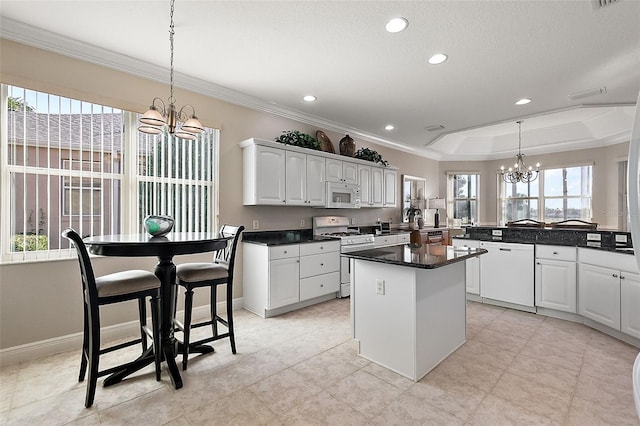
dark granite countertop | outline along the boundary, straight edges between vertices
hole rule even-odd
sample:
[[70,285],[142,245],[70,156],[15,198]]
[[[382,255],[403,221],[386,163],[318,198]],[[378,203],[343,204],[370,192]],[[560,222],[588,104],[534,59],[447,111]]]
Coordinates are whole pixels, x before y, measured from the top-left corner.
[[432,269],[441,267],[458,262],[487,253],[485,249],[464,248],[448,246],[431,246],[427,244],[420,245],[414,244],[400,245],[373,249],[340,254],[342,256],[357,259],[403,266],[426,269]]
[[[516,243],[580,247],[634,255],[630,234],[626,232],[609,231],[564,230],[545,228],[515,228],[493,227],[474,227],[470,228],[466,228],[466,234],[453,237],[455,238],[494,242]],[[600,242],[587,240],[587,233],[592,234],[597,234],[602,238]],[[627,243],[620,244],[616,242],[616,235],[625,235],[627,239]],[[503,235],[497,236],[493,235],[493,230],[500,230]]]
[[249,243],[261,245],[272,246],[281,245],[300,244],[334,240],[339,241],[339,238],[318,237],[314,237],[311,229],[305,229],[301,230],[289,230],[271,231],[249,232],[244,232],[242,236],[242,241]]

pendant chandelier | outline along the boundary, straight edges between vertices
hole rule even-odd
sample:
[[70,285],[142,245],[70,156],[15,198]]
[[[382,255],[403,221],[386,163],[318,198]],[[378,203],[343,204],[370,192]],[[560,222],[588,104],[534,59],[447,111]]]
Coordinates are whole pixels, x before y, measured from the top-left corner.
[[540,163],[537,163],[535,171],[531,166],[527,167],[524,161],[524,154],[521,153],[521,132],[522,120],[516,122],[519,124],[519,134],[518,141],[519,139],[518,151],[516,158],[516,162],[513,167],[509,167],[506,173],[503,165],[501,168],[501,173],[503,180],[507,183],[519,183],[517,182],[527,183],[535,181],[539,174]]
[[[170,95],[168,99],[168,108],[160,97],[154,98],[150,107],[140,119],[139,131],[148,134],[162,134],[166,127],[167,132],[181,138],[191,140],[195,140],[198,134],[203,132],[204,128],[196,116],[194,107],[188,104],[184,106],[178,111],[175,106],[174,89],[173,85],[174,81],[174,69],[173,65],[174,53],[174,20],[173,20],[175,0],[171,0],[170,7],[170,25],[169,30],[170,52]],[[190,108],[191,113],[187,114]]]

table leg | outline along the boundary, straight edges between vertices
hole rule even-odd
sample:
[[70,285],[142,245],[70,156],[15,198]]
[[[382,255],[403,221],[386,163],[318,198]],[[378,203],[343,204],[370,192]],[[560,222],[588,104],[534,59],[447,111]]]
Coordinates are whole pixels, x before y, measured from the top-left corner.
[[178,367],[175,360],[177,352],[177,342],[174,336],[173,318],[175,309],[176,289],[176,269],[175,265],[172,261],[173,256],[159,256],[159,262],[156,267],[155,272],[156,276],[160,279],[161,283],[161,342],[163,357],[167,364],[171,381],[176,389],[182,388],[183,384]]

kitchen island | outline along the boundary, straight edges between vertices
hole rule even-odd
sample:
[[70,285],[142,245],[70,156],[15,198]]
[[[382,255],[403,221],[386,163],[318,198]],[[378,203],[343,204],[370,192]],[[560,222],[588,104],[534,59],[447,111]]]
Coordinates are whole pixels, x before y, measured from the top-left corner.
[[487,252],[482,249],[408,244],[403,246],[395,246],[341,254],[351,259],[351,314],[353,338],[359,341],[359,355],[413,380],[418,381],[466,341],[466,313],[465,260]]

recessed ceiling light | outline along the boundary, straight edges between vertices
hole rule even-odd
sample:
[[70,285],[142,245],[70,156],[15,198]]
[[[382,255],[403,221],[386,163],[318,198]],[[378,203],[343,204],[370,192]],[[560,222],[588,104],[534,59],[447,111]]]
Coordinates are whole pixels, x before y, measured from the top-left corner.
[[395,126],[391,124],[389,124],[385,126],[385,130],[390,131],[395,129]]
[[531,102],[531,99],[527,98],[522,98],[515,102],[515,105],[525,105]]
[[404,18],[394,18],[390,20],[386,24],[385,28],[388,32],[393,33],[401,32],[402,31],[407,28],[408,25],[408,21]]
[[316,96],[310,95],[305,95],[302,99],[306,102],[313,102],[317,100]]
[[449,58],[446,54],[438,53],[430,57],[428,61],[431,64],[435,65],[440,64],[444,62]]

